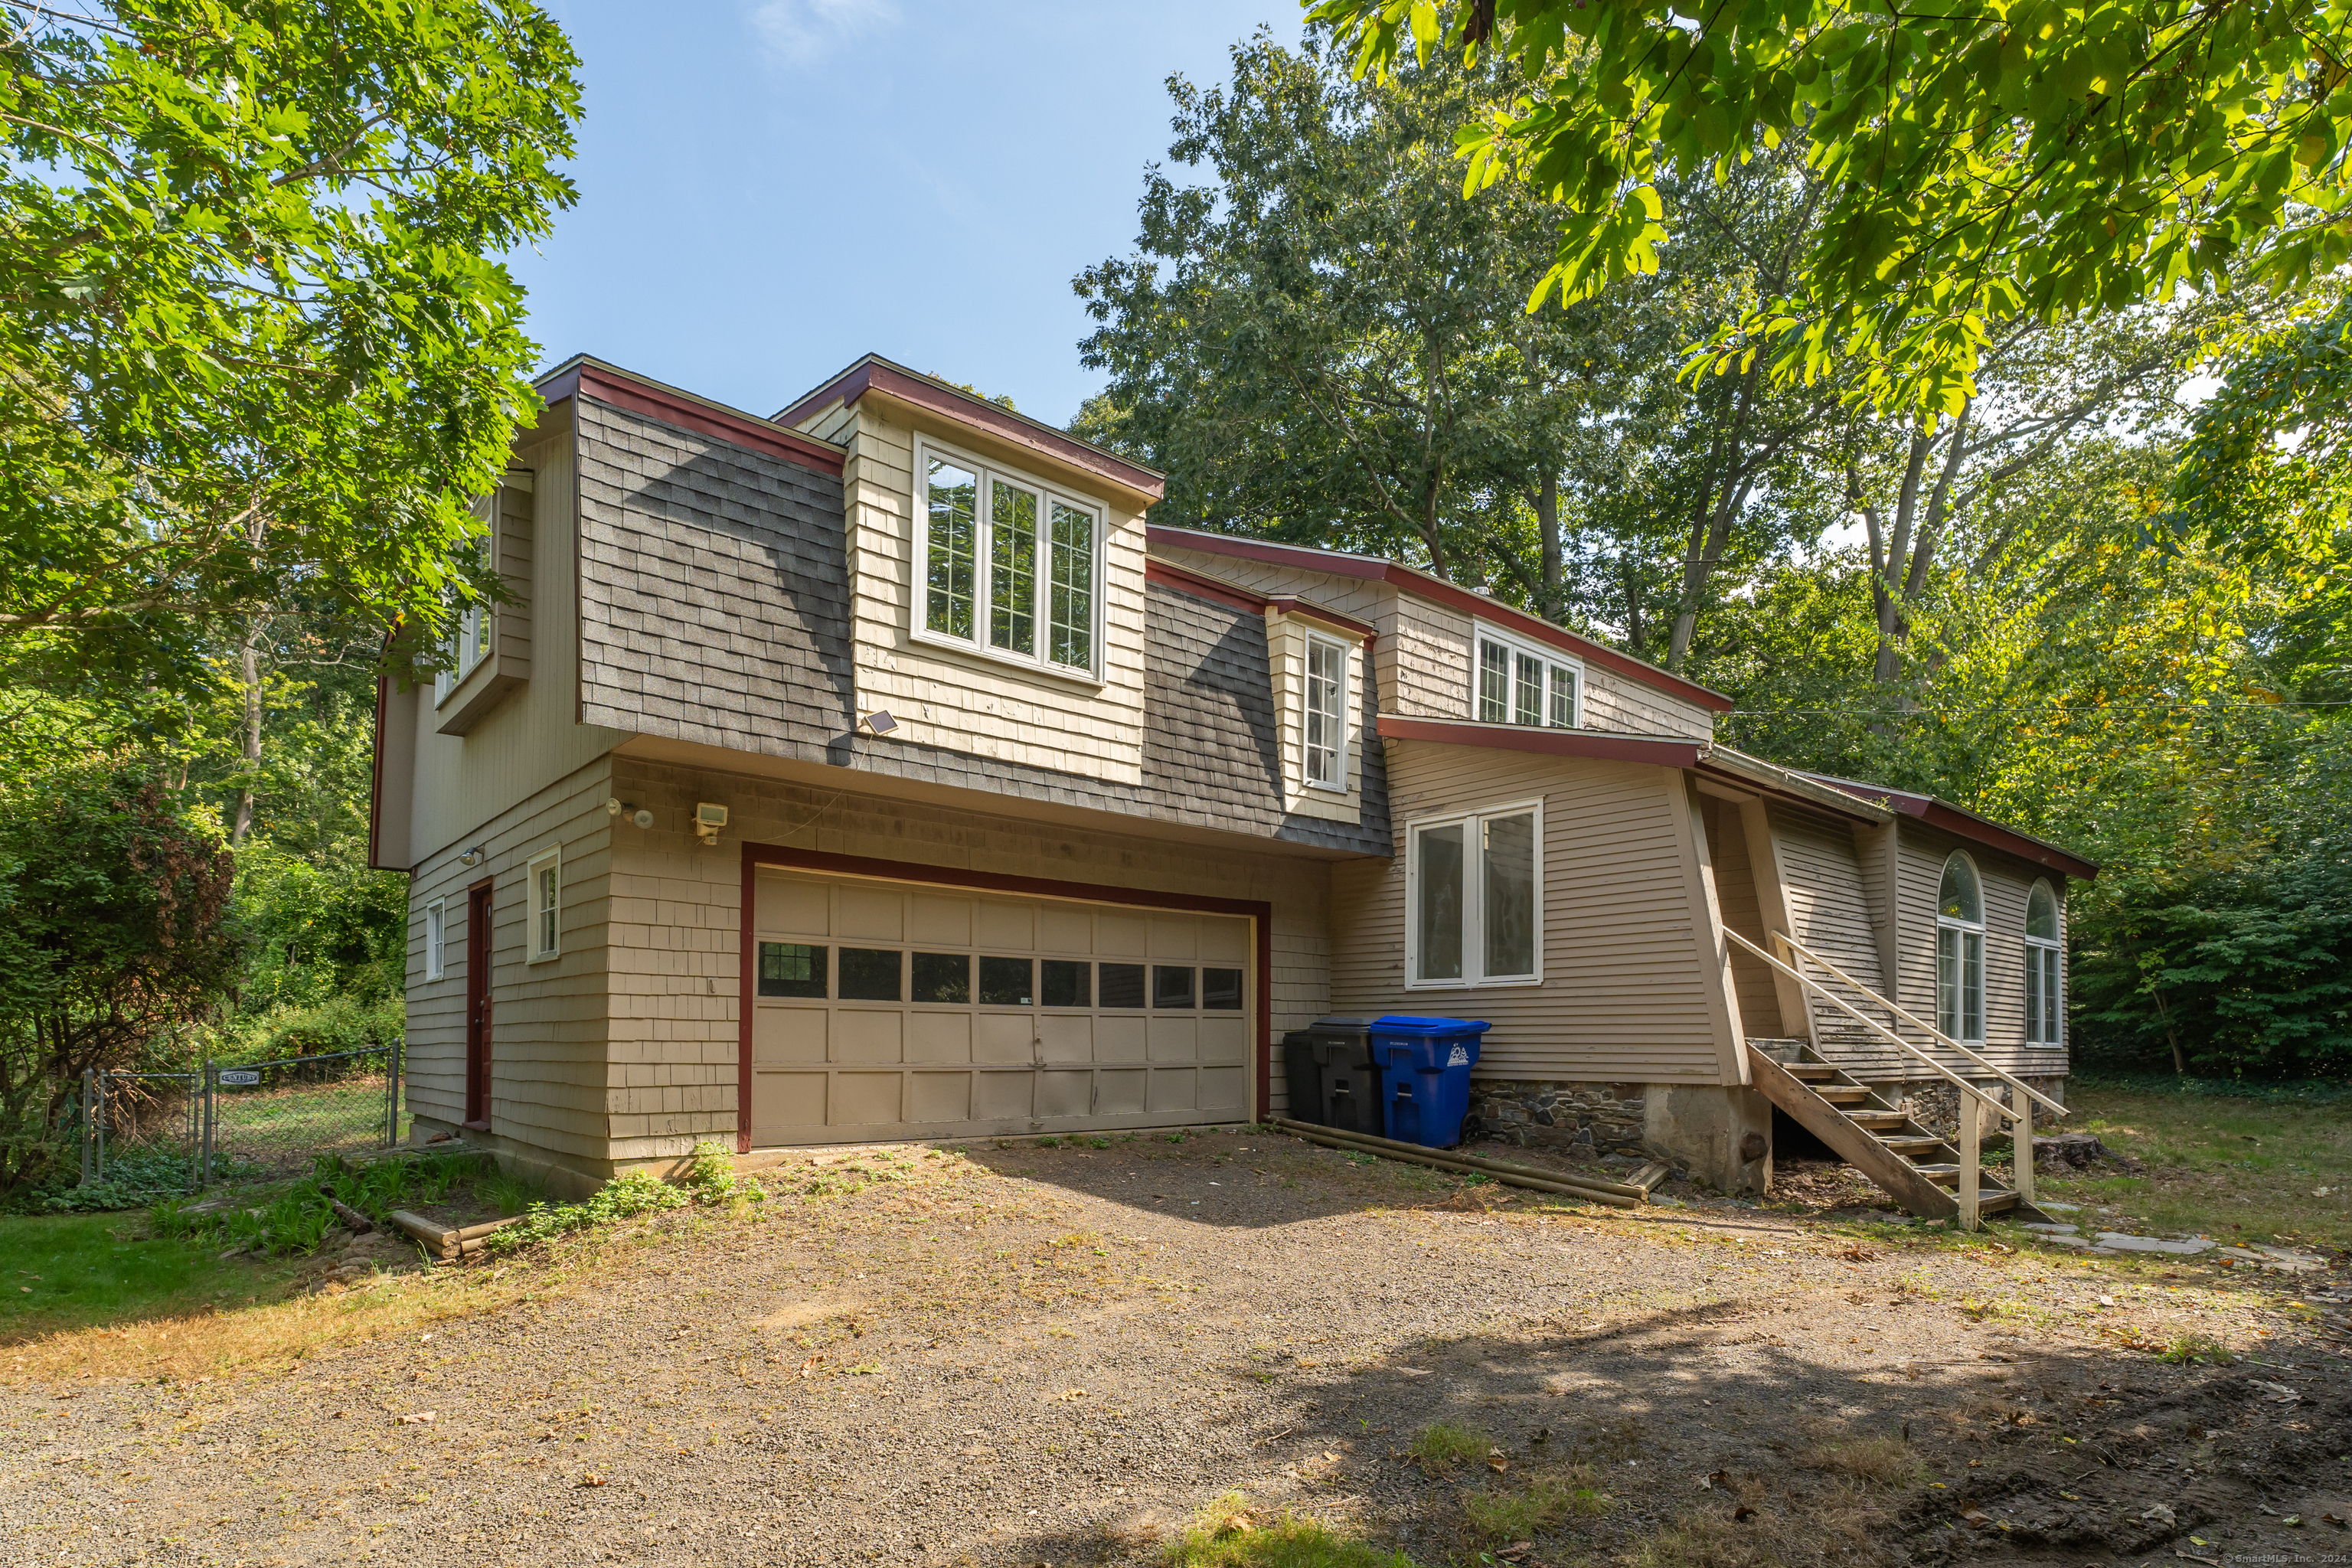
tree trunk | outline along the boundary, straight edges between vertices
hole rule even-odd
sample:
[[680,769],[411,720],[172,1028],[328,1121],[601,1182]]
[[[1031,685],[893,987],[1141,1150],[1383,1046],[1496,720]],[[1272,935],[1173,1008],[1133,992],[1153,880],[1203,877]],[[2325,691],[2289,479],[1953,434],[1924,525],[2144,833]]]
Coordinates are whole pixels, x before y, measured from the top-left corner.
[[1676,615],[1671,633],[1664,668],[1678,671],[1695,634],[1696,624],[1714,565],[1725,547],[1735,512],[1746,490],[1744,441],[1757,372],[1751,368],[1736,391],[1728,431],[1717,433],[1705,473],[1705,486],[1693,521],[1689,553],[1684,563]]
[[1541,609],[1546,619],[1559,625],[1564,620],[1563,553],[1559,520],[1559,478],[1556,470],[1547,468],[1538,499],[1537,511],[1542,552],[1543,599]]
[[257,618],[250,623],[240,648],[240,674],[245,707],[243,742],[246,779],[239,792],[231,835],[232,847],[241,846],[251,831],[256,796],[252,785],[260,761],[263,715],[259,651],[262,624]]

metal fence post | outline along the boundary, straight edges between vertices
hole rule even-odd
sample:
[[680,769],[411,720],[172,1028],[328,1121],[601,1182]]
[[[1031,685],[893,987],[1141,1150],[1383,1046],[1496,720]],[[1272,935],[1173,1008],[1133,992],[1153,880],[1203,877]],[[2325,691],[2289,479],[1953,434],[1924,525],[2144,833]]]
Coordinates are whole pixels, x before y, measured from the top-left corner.
[[402,1055],[404,1037],[395,1037],[387,1047],[387,1116],[385,1147],[397,1147]]
[[203,1091],[201,1110],[201,1156],[199,1186],[208,1186],[210,1183],[214,1130],[214,1068],[210,1058],[205,1058],[203,1064]]
[[94,1127],[92,1120],[94,1086],[96,1075],[93,1069],[85,1068],[81,1076],[79,1135],[81,1184],[87,1186],[93,1180]]

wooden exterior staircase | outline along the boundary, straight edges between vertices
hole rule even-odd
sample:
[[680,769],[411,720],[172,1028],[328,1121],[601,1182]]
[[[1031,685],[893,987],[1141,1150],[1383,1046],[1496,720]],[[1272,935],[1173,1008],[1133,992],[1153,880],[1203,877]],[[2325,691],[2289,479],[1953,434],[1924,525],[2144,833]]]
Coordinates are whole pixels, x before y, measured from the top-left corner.
[[[1957,1087],[1958,1133],[1951,1141],[1917,1124],[1904,1110],[1884,1106],[1869,1089],[1807,1047],[1802,1059],[1783,1063],[1751,1041],[1746,1044],[1752,1084],[1759,1092],[1916,1215],[1956,1222],[1972,1231],[1985,1215],[2005,1214],[2032,1222],[2047,1222],[2047,1215],[2033,1205],[2032,1108],[2036,1102],[2063,1116],[2066,1108],[1865,986],[1782,932],[1770,934],[1786,961],[1730,931],[1727,939],[1845,1013]],[[1979,1156],[1987,1117],[2017,1128],[2008,1183],[1990,1179]],[[1802,970],[1809,962],[1888,1015],[1881,1023]],[[1977,1070],[1965,1075],[1901,1034],[1906,1025]]]

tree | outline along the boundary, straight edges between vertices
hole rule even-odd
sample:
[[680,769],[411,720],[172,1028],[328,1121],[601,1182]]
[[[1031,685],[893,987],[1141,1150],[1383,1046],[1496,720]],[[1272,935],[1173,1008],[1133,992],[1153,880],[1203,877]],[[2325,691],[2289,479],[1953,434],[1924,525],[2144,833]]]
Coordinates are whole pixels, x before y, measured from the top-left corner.
[[533,408],[520,291],[496,255],[544,236],[573,189],[560,171],[581,105],[576,56],[559,27],[525,0],[455,0],[431,6],[323,6],[271,1],[131,0],[69,12],[0,0],[0,658],[59,689],[188,688],[207,680],[206,641],[307,595],[383,632],[399,621],[411,651],[436,647],[456,597],[495,591],[460,547],[477,530],[467,502],[494,484],[517,422]]
[[1706,341],[1714,369],[1743,368],[1766,356],[1781,379],[1819,380],[1842,360],[1859,363],[1856,391],[1884,410],[1957,416],[2001,323],[2021,316],[2048,321],[2168,298],[2181,285],[2218,291],[2234,278],[2285,288],[2329,272],[2352,257],[2352,235],[2341,221],[2351,170],[2345,143],[2352,110],[2352,0],[1958,0],[1922,10],[1813,0],[1310,0],[1310,12],[1352,47],[1357,70],[1382,74],[1441,52],[1515,60],[1527,85],[1517,102],[1464,125],[1470,188],[1518,178],[1565,211],[1550,268],[1532,300],[1586,298],[1614,280],[1651,270],[1667,230],[1660,179],[1723,173],[1786,142],[1801,144],[1830,194],[1800,280]]
[[234,861],[209,814],[189,814],[152,771],[101,762],[17,784],[0,796],[0,1190],[36,1173],[48,1159],[63,1097],[86,1069],[130,1066],[225,1001],[237,977],[242,943],[229,911]]

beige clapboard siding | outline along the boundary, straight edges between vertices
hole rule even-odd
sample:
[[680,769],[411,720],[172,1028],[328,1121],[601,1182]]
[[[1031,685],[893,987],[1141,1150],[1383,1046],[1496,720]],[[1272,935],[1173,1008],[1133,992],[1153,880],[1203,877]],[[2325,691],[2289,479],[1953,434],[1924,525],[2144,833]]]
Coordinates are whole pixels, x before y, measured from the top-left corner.
[[2064,879],[2003,852],[1964,842],[1953,835],[1915,821],[1904,822],[1899,839],[1900,926],[1904,935],[1901,1003],[1923,1019],[1936,1022],[1935,929],[1942,871],[1949,854],[1965,851],[1976,866],[1984,897],[1986,1039],[1979,1053],[2006,1070],[2038,1075],[2065,1071],[2064,1051],[2027,1047],[2024,1041],[2024,925],[2030,889],[2036,879],[2047,879],[2064,908]]
[[[493,880],[490,994],[492,1005],[491,1134],[505,1142],[590,1159],[602,1159],[606,1131],[598,1089],[603,1074],[610,840],[609,768],[602,760],[541,790],[483,825],[468,841],[485,847],[485,864],[468,868],[447,852],[420,866],[411,881],[405,1094],[416,1115],[450,1127],[463,1119],[467,888],[487,876]],[[528,862],[551,847],[559,848],[559,957],[537,963],[527,961]],[[445,979],[425,981],[425,908],[436,898],[446,901]]]
[[[1342,862],[1332,870],[1334,1009],[1344,1014],[1417,1013],[1475,1017],[1491,1023],[1479,1076],[1548,1079],[1710,1083],[1723,1081],[1725,1041],[1704,960],[1709,917],[1695,901],[1693,819],[1678,770],[1408,742],[1387,747],[1399,851],[1391,862]],[[1532,798],[1544,801],[1544,972],[1540,985],[1411,990],[1405,984],[1405,828],[1412,820]]]
[[[1847,823],[1776,802],[1768,808],[1795,939],[1872,991],[1886,994],[1864,856]],[[1906,1055],[1809,990],[1815,1040],[1825,1057],[1864,1077],[1901,1076]],[[1881,1016],[1864,997],[1846,996],[1874,1019]],[[1840,990],[1825,974],[1807,965],[1808,976]]]
[[1701,740],[1713,738],[1714,712],[1613,672],[1590,664],[1585,667],[1584,722],[1588,728],[1618,732],[1669,735]]
[[[901,862],[917,880],[924,868],[987,872],[1157,892],[1265,900],[1272,905],[1272,973],[1265,978],[1275,1037],[1328,1011],[1328,861],[1259,852],[1233,852],[1125,834],[1073,831],[1045,823],[661,763],[617,756],[614,787],[622,798],[656,813],[653,829],[616,828],[610,930],[614,1005],[607,1090],[614,1161],[644,1160],[685,1152],[698,1137],[731,1137],[737,1129],[742,844],[751,842]],[[702,850],[689,829],[696,802],[727,805],[731,818],[716,851]]]
[[[1769,947],[1757,878],[1738,804],[1706,795],[1703,799],[1704,818],[1715,872],[1718,908],[1724,925],[1760,946]],[[1735,948],[1729,954],[1745,1034],[1752,1037],[1786,1037],[1773,973],[1762,961]]]
[[[885,707],[898,719],[904,739],[1009,763],[1132,784],[1141,779],[1144,665],[1144,521],[1077,474],[1044,471],[1036,455],[994,450],[984,437],[868,400],[857,404],[854,423],[842,430],[850,448],[843,479],[852,549],[852,615],[857,701],[862,711]],[[1100,503],[1106,530],[1100,687],[916,641],[910,635],[916,536],[921,519],[913,468],[917,438],[926,434]]]
[[521,448],[509,466],[532,469],[529,614],[531,678],[461,737],[438,733],[430,685],[400,696],[386,719],[404,713],[414,735],[415,779],[407,841],[415,864],[471,841],[482,825],[507,805],[525,801],[601,756],[622,738],[621,732],[577,723],[577,621],[574,563],[576,539],[574,467],[569,434]]

